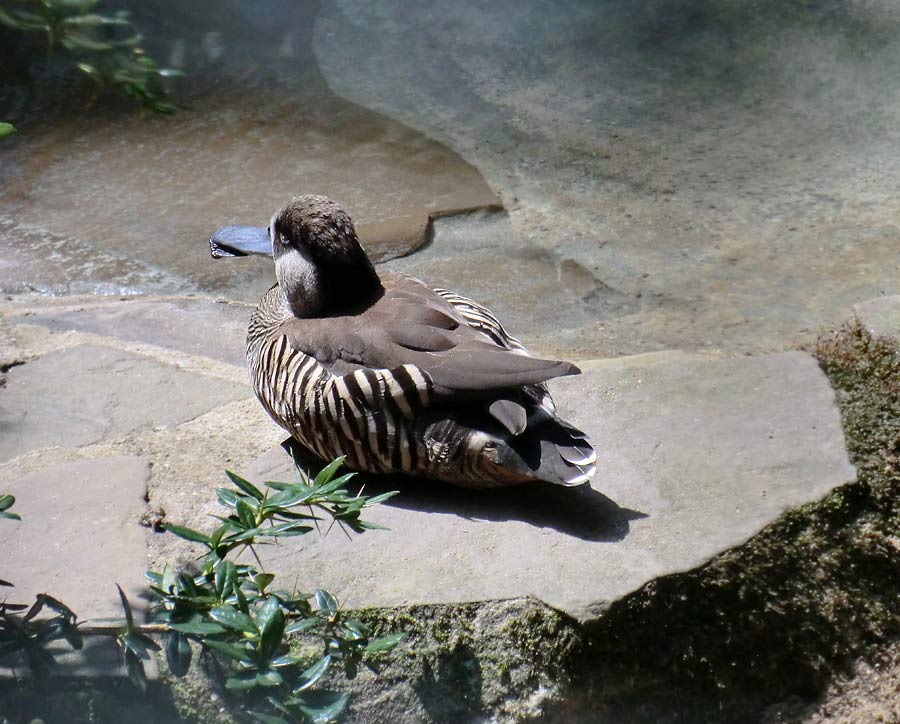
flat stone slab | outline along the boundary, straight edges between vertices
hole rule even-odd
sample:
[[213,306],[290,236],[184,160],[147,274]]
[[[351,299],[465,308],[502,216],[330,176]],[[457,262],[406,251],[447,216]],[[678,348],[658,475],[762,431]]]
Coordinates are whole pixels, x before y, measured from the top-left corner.
[[900,295],[888,295],[854,305],[854,313],[868,333],[874,337],[883,337],[900,339]]
[[79,345],[68,349],[51,352],[35,360],[8,370],[6,385],[0,392],[0,461],[9,459],[29,450],[52,446],[76,447],[155,426],[172,426],[193,418],[217,406],[249,396],[247,386],[182,370],[130,352],[95,345]]
[[[124,456],[88,460],[49,468],[17,480],[4,480],[1,490],[17,497],[13,510],[21,516],[21,522],[0,521],[0,548],[3,552],[0,576],[16,587],[2,589],[3,598],[11,602],[32,604],[37,593],[46,593],[65,603],[79,616],[79,620],[123,617],[115,583],[122,587],[137,615],[142,615],[147,606],[144,574],[148,564],[144,530],[140,525],[150,473],[148,460],[137,457]],[[83,652],[67,653],[58,659],[66,673],[118,673],[122,662],[111,640],[103,640]],[[71,650],[62,642],[56,650],[63,652]]]
[[[261,551],[266,567],[290,578],[300,575],[298,586],[324,586],[350,608],[460,602],[533,596],[582,620],[599,616],[611,603],[660,576],[695,569],[723,551],[742,544],[789,509],[819,499],[834,488],[856,479],[848,459],[833,393],[814,359],[801,351],[756,357],[723,358],[670,352],[586,363],[584,375],[550,383],[562,415],[590,433],[599,453],[599,471],[591,487],[567,489],[544,486],[520,487],[494,493],[473,493],[426,481],[369,481],[367,492],[396,488],[402,492],[389,503],[370,510],[368,518],[391,529],[348,538],[335,529],[322,540],[312,535]],[[246,472],[255,481],[293,479],[287,455],[277,448],[263,456]]]
[[61,311],[52,309],[11,318],[15,322],[41,325],[55,332],[78,331],[113,337],[120,340],[145,343],[231,363],[241,367],[246,365],[245,348],[248,322],[253,308],[242,304],[212,301],[207,299],[158,299],[146,300],[130,296],[100,304],[92,303],[78,309]]

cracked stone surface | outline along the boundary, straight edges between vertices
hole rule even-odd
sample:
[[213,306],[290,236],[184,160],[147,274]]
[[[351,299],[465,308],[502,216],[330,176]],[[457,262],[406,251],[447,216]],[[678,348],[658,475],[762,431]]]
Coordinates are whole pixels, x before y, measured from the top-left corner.
[[[297,574],[330,590],[350,607],[462,602],[533,596],[582,620],[598,616],[612,602],[660,576],[694,569],[724,550],[740,545],[790,508],[819,499],[834,488],[856,479],[848,459],[832,390],[814,360],[802,352],[753,357],[724,358],[678,353],[659,353],[586,364],[584,375],[550,383],[562,414],[591,435],[599,452],[599,471],[591,487],[568,489],[540,486],[477,494],[422,481],[369,481],[368,492],[397,486],[401,495],[368,513],[370,519],[391,529],[348,538],[335,529],[322,540],[310,535],[263,552],[267,567]],[[289,458],[277,447],[246,470],[251,480],[292,479]]]
[[99,303],[89,298],[84,303],[73,308],[58,309],[51,306],[47,309],[10,315],[10,322],[44,326],[53,332],[79,331],[129,341],[149,344],[190,354],[215,359],[238,366],[244,366],[246,357],[244,352],[247,327],[252,308],[246,305],[198,299],[143,299],[139,297],[123,297],[119,301],[107,300]]
[[212,408],[248,396],[246,385],[206,377],[129,352],[103,346],[79,345],[71,348],[50,352],[35,360],[9,370],[0,399],[0,462],[30,450],[52,446],[77,447],[144,428],[172,426],[195,417]]
[[900,338],[900,295],[891,295],[877,298],[860,303],[854,306],[854,314],[866,330],[874,337]]

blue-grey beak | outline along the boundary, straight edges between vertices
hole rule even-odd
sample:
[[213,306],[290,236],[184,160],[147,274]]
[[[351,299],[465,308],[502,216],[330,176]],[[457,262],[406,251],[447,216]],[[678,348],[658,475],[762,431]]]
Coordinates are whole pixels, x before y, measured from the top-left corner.
[[271,257],[274,252],[267,228],[238,225],[233,225],[225,227],[213,233],[209,240],[211,254],[213,258],[244,256],[254,254],[265,255]]

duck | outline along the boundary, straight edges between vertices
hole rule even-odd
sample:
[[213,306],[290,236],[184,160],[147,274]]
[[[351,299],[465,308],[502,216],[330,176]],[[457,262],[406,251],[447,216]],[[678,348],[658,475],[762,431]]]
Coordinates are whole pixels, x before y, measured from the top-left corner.
[[581,372],[572,362],[532,356],[488,308],[464,296],[401,273],[377,271],[361,245],[350,216],[337,203],[323,196],[304,194],[274,213],[267,228],[231,224],[217,231],[209,239],[212,256],[217,259],[260,254],[274,258],[276,282],[266,291],[250,318],[246,347],[251,386],[267,414],[314,457],[326,463],[342,455],[347,469],[379,474],[391,473],[481,490],[535,482],[577,487],[588,483],[596,472],[596,453],[586,434],[559,416],[546,381]]

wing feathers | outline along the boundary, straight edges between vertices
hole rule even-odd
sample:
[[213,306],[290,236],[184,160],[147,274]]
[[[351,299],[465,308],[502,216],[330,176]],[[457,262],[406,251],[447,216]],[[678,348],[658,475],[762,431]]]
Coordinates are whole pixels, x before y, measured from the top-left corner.
[[[568,362],[535,358],[492,342],[483,333],[469,325],[464,317],[448,302],[419,280],[399,275],[383,275],[385,294],[370,307],[357,315],[307,319],[290,319],[286,331],[294,347],[314,357],[326,367],[340,369],[348,364],[371,369],[393,369],[405,364],[414,365],[429,379],[436,396],[444,399],[458,395],[470,398],[504,389],[540,383],[553,378],[578,373],[578,367]],[[518,427],[518,422],[511,418],[510,423]]]

